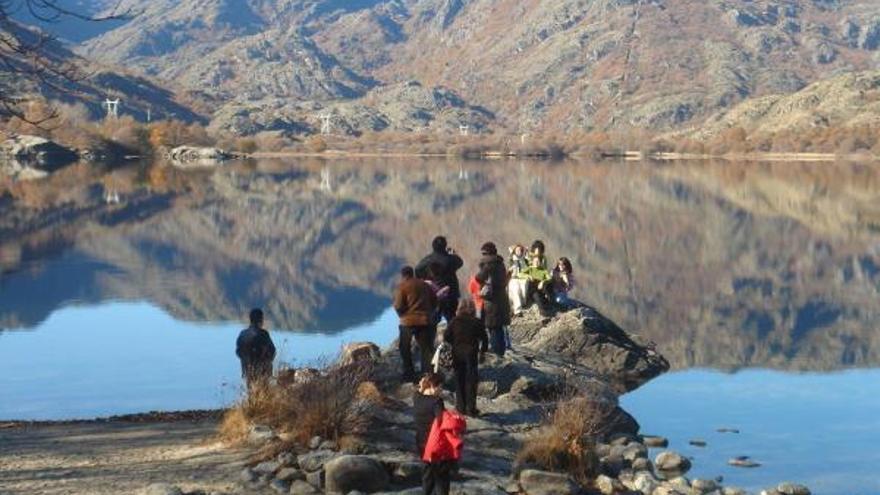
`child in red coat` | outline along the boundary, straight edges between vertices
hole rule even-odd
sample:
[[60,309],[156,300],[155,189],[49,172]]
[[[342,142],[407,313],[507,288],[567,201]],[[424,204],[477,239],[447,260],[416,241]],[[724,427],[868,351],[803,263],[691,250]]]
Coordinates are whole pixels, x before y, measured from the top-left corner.
[[[413,404],[416,435],[417,452],[421,460],[425,454],[425,450],[432,427],[436,421],[442,421],[444,409],[443,401],[440,396],[443,380],[443,376],[437,373],[427,373],[419,383],[418,390],[414,395]],[[436,462],[425,462],[422,481],[424,495],[449,495],[451,472],[456,462],[444,460]]]

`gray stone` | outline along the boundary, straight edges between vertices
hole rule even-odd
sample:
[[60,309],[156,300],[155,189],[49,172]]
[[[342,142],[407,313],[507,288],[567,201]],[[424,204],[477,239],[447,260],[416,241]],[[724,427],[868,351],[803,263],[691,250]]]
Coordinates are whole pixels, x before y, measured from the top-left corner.
[[334,451],[338,450],[338,444],[334,441],[327,440],[327,441],[322,442],[319,448],[321,450],[329,450]]
[[661,484],[656,487],[652,494],[653,495],[690,495],[689,491],[685,490],[672,486],[668,484]]
[[297,458],[297,462],[301,469],[307,472],[312,472],[321,470],[325,463],[337,455],[335,452],[327,450],[320,450],[300,455]]
[[624,488],[620,481],[609,476],[603,475],[596,476],[594,483],[596,488],[604,495],[612,495],[623,490]]
[[579,488],[567,475],[542,471],[528,469],[521,472],[519,476],[519,481],[522,488],[526,495],[575,495],[579,492]]
[[698,447],[705,447],[707,446],[707,442],[705,440],[699,439],[693,439],[689,441],[690,445]]
[[622,456],[627,462],[633,463],[637,459],[643,458],[647,458],[648,452],[647,448],[643,445],[638,443],[631,443],[625,447]]
[[377,362],[381,359],[381,352],[379,348],[376,344],[369,342],[360,342],[358,343],[350,343],[343,346],[340,359],[340,365],[345,366],[357,363],[365,363],[369,364]]
[[291,467],[287,467],[279,470],[276,475],[276,479],[289,482],[296,480],[305,480],[305,474],[300,470],[296,468]]
[[776,490],[784,495],[811,495],[811,491],[806,486],[790,482],[784,482],[779,484],[776,488]]
[[611,454],[611,446],[607,444],[601,443],[597,443],[594,449],[594,453],[600,458],[605,457]]
[[506,484],[504,488],[504,491],[508,494],[518,494],[520,491],[520,487],[518,482],[511,482],[507,484]]
[[300,480],[296,480],[292,482],[289,491],[290,495],[317,495],[321,493],[315,487],[308,483],[304,481]]
[[683,474],[689,470],[691,466],[690,460],[673,451],[664,451],[657,455],[654,461],[655,467],[659,470],[664,471],[677,472]]
[[248,436],[248,443],[255,445],[259,445],[275,439],[276,435],[270,427],[263,425],[251,425]]
[[277,460],[281,467],[287,467],[292,466],[296,464],[296,456],[291,452],[285,452],[278,455]]
[[632,488],[637,491],[650,494],[659,486],[657,481],[651,473],[641,472],[635,476]]
[[668,484],[676,488],[683,490],[689,490],[691,486],[691,483],[689,479],[683,476],[678,476],[669,480]]
[[354,490],[350,492],[346,495],[366,495],[365,493],[358,490]]
[[180,146],[169,150],[168,156],[174,166],[185,167],[191,167],[214,166],[219,164],[232,158],[231,154],[218,148],[208,147]]
[[722,495],[747,495],[747,493],[744,489],[736,487],[723,487],[721,490]]
[[555,358],[571,360],[610,378],[617,389],[632,390],[669,369],[669,362],[647,345],[638,341],[636,337],[628,334],[613,322],[594,309],[586,306],[579,306],[568,311],[558,313],[548,323],[535,311],[526,311],[521,317],[515,318],[510,326],[510,334],[515,348],[519,347],[541,354],[552,348]]
[[638,458],[633,460],[631,466],[634,471],[645,471],[652,472],[654,469],[653,463],[649,459],[645,458]]
[[306,474],[306,480],[309,484],[318,489],[323,489],[325,481],[324,471],[321,470],[312,472]]
[[282,480],[278,479],[274,479],[270,484],[270,488],[274,491],[278,493],[285,494],[289,493],[290,486],[290,482]]
[[653,448],[664,448],[668,447],[669,441],[665,438],[660,436],[644,435],[641,438],[643,443],[646,447]]
[[623,432],[624,433],[619,432],[611,434],[609,438],[609,443],[612,447],[617,446],[621,446],[625,447],[632,443],[639,442],[636,436]]
[[693,479],[691,484],[692,489],[702,494],[708,493],[718,489],[718,485],[714,480],[700,479]]
[[276,461],[266,461],[256,465],[253,469],[256,473],[261,474],[269,474],[271,475],[278,471],[281,467],[280,463]]
[[183,493],[181,489],[174,485],[167,483],[155,483],[148,486],[141,491],[141,495],[182,495]]
[[600,459],[600,467],[602,472],[610,476],[615,477],[625,468],[626,464],[624,460],[621,456],[616,456],[610,455]]
[[748,468],[753,468],[760,467],[761,464],[753,460],[747,456],[739,456],[729,460],[728,464],[735,467]]
[[319,436],[315,436],[310,439],[309,444],[309,448],[313,450],[317,450],[323,441],[323,439]]
[[384,489],[389,483],[388,474],[383,465],[375,459],[365,456],[345,455],[328,461],[325,465],[325,485],[327,493],[340,493],[344,494],[356,489],[367,492],[376,492]]
[[394,478],[399,482],[405,484],[418,484],[421,482],[421,478],[423,471],[423,464],[420,462],[402,462],[395,467],[393,471]]
[[245,468],[241,473],[239,477],[240,481],[247,484],[254,483],[259,479],[259,475],[251,468]]

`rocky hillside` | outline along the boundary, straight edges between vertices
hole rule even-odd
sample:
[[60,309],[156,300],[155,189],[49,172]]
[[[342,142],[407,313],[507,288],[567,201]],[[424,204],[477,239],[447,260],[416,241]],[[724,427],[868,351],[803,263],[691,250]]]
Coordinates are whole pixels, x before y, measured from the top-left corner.
[[[181,101],[180,95],[168,89],[168,85],[134,72],[92,62],[73,53],[64,42],[42,38],[36,31],[18,24],[6,22],[0,25],[0,34],[10,33],[23,43],[36,48],[27,56],[9,56],[7,60],[10,65],[0,68],[0,92],[13,99],[28,99],[36,96],[69,104],[79,104],[85,107],[92,118],[101,118],[107,113],[101,103],[106,99],[120,99],[120,115],[131,115],[142,121],[147,121],[148,111],[152,120],[171,118],[186,122],[205,121],[191,106]],[[48,65],[62,69],[58,73],[44,70]],[[10,72],[8,67],[15,67],[18,73]],[[8,55],[5,49],[2,54]]]
[[839,129],[843,132],[861,126],[873,127],[880,123],[880,71],[867,71],[840,75],[814,83],[799,91],[791,94],[781,94],[752,99],[738,105],[709,119],[694,133],[698,138],[710,136],[729,128],[738,127],[760,135],[767,135],[783,131],[800,131],[821,128]]
[[[367,129],[412,129],[425,123],[442,130],[455,130],[460,123],[517,131],[595,129],[635,127],[657,129],[684,128],[747,99],[791,93],[836,73],[873,68],[880,57],[880,5],[870,0],[540,0],[531,2],[476,0],[374,0],[342,3],[334,0],[164,1],[124,0],[122,7],[143,11],[140,17],[84,43],[81,52],[94,59],[134,68],[220,99],[216,126],[247,132],[269,129],[295,133],[315,129],[317,111],[332,111],[342,104],[340,133]],[[469,107],[487,109],[487,113],[462,113],[443,119],[443,104],[422,107],[405,100],[378,100],[420,123],[398,123],[377,103],[371,90],[415,80],[428,90],[453,94]]]

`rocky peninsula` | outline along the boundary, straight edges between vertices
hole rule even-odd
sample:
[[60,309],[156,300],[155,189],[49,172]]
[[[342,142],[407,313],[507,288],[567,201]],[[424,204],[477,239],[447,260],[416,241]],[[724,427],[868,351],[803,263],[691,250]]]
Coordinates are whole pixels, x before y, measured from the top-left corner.
[[[668,450],[649,458],[649,448],[666,448],[664,438],[642,434],[638,422],[618,405],[618,395],[638,387],[669,369],[669,364],[651,343],[629,334],[591,307],[580,306],[546,319],[533,310],[515,318],[510,330],[514,349],[503,358],[488,356],[481,369],[478,403],[480,417],[468,419],[465,454],[453,483],[453,493],[471,495],[636,494],[661,495],[729,495],[746,493],[736,487],[722,487],[718,480],[686,478],[691,460]],[[26,471],[14,466],[23,476],[0,474],[0,482],[9,483],[13,493],[59,493],[82,488],[92,493],[138,492],[159,495],[242,493],[339,494],[381,493],[419,495],[421,464],[413,452],[412,384],[399,382],[400,359],[394,350],[382,351],[372,343],[347,345],[338,362],[323,370],[299,369],[279,373],[278,388],[286,403],[267,414],[246,401],[228,411],[218,429],[208,436],[208,426],[218,427],[216,417],[186,418],[182,421],[157,421],[167,443],[179,441],[181,432],[188,431],[187,441],[174,447],[158,445],[161,459],[150,458],[151,469],[132,469],[130,476],[104,469],[63,464]],[[9,456],[24,445],[25,430],[52,440],[50,445],[29,445],[31,451],[56,448],[60,440],[47,432],[64,426],[11,425],[0,429],[0,455]],[[764,492],[770,495],[806,495],[810,491],[800,485],[784,484]],[[113,423],[87,423],[93,436],[125,428]],[[340,427],[333,433],[303,436],[331,423]],[[296,418],[284,418],[284,407],[294,407]],[[455,402],[448,391],[443,395],[448,406]],[[163,443],[162,434],[149,437],[157,444]],[[35,456],[25,454],[23,463],[34,462]],[[313,412],[301,406],[310,400]],[[200,441],[194,431],[207,435]],[[218,434],[226,443],[215,442]]]

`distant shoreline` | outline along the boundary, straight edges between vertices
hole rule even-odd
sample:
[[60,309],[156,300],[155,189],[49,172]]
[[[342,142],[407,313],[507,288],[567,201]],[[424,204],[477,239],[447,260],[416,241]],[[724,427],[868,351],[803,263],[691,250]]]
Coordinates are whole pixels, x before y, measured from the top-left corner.
[[610,153],[602,153],[599,157],[575,153],[556,158],[543,154],[522,154],[498,152],[486,152],[473,155],[462,156],[444,153],[390,152],[371,152],[336,150],[322,152],[281,151],[273,152],[256,152],[242,155],[243,157],[256,159],[267,158],[317,158],[332,159],[355,158],[432,158],[486,160],[519,159],[535,159],[539,160],[556,159],[562,160],[593,159],[605,160],[620,159],[627,161],[703,161],[720,160],[732,162],[821,162],[852,161],[871,162],[880,161],[880,157],[874,155],[852,154],[839,155],[832,153],[799,152],[771,153],[743,153],[719,155],[669,152],[651,153],[647,154],[640,151],[625,151]]

